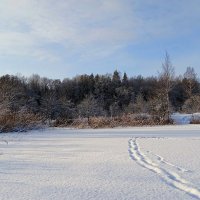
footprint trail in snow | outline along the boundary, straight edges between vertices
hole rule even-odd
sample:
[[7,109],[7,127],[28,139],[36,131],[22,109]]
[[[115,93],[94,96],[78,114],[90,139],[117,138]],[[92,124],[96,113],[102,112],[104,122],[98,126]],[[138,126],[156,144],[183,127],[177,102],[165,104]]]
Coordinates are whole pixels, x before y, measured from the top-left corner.
[[[200,199],[200,190],[191,185],[189,182],[180,176],[175,172],[166,169],[149,158],[141,151],[139,145],[137,141],[137,139],[130,139],[129,142],[129,153],[130,157],[134,160],[141,166],[148,169],[153,172],[155,173],[163,179],[167,184],[184,192],[195,198]],[[184,172],[189,171],[182,168],[176,166],[166,161],[165,160],[165,159],[158,155],[154,154],[161,163],[164,163],[171,166],[176,168],[177,169],[182,172]]]
[[188,170],[181,167],[175,165],[167,161],[161,156],[153,153],[154,152],[148,151],[146,152],[149,153],[156,157],[159,162],[167,165],[173,167],[179,171],[183,173],[186,172],[191,172],[191,170]]

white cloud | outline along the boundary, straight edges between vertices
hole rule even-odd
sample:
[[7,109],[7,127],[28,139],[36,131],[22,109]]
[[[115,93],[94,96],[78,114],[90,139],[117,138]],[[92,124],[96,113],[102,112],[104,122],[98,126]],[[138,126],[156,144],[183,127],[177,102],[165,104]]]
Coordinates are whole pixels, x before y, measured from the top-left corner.
[[33,56],[42,59],[54,60],[58,59],[58,55],[54,55],[49,49],[51,44],[55,43],[65,48],[67,52],[80,54],[82,59],[93,56],[106,56],[127,45],[138,41],[160,37],[169,37],[177,34],[177,30],[183,33],[190,31],[188,27],[192,27],[199,22],[200,16],[200,11],[199,0],[191,0],[190,2],[186,0],[180,1],[177,0],[169,2],[162,0],[71,0],[1,0],[0,9],[0,55],[4,54],[11,55],[22,55]]
[[[37,55],[37,53],[31,54],[32,51],[41,51],[41,46],[45,46],[46,44],[57,43],[64,46],[67,49],[74,51],[81,51],[90,48],[98,49],[98,46],[107,48],[111,45],[118,46],[129,40],[131,36],[128,33],[127,21],[126,23],[121,22],[121,18],[120,13],[122,8],[125,7],[120,1],[100,1],[84,0],[80,2],[78,1],[66,1],[62,0],[58,1],[49,1],[45,0],[41,1],[29,0],[3,0],[0,6],[0,21],[1,25],[0,34],[2,39],[0,41],[3,47],[0,53],[7,54],[23,54],[25,53],[33,55]],[[110,48],[112,51],[113,47]]]

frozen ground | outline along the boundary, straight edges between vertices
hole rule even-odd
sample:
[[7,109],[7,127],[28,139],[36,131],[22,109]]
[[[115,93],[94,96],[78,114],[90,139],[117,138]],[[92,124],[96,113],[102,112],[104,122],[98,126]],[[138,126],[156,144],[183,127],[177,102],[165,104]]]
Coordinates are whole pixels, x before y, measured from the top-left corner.
[[183,126],[173,126],[146,128],[134,128],[105,130],[83,130],[53,129],[23,133],[0,134],[0,200],[91,200],[139,200],[143,199],[162,200],[181,200],[200,199],[200,126],[191,125]]

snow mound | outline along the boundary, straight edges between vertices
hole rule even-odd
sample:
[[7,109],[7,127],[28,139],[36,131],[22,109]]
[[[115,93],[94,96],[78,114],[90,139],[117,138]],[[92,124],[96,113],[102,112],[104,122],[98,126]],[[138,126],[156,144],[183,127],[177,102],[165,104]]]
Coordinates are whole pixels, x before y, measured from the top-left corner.
[[188,114],[175,113],[171,115],[171,119],[173,120],[175,124],[190,124],[192,120],[200,120],[200,113]]

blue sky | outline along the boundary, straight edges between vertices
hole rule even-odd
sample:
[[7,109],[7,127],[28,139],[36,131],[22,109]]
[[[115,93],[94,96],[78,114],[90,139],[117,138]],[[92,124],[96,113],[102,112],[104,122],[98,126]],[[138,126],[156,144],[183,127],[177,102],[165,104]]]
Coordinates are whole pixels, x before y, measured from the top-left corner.
[[126,72],[131,76],[141,75],[146,76],[156,75],[161,68],[166,49],[169,53],[177,75],[184,73],[187,66],[194,67],[199,77],[200,75],[200,61],[199,57],[200,49],[200,1],[198,0],[132,0],[1,0],[0,5],[0,75],[7,74],[20,74],[28,76],[34,73],[52,78],[59,78],[72,77],[78,74],[101,73],[99,74],[111,73],[116,69],[122,72]]

